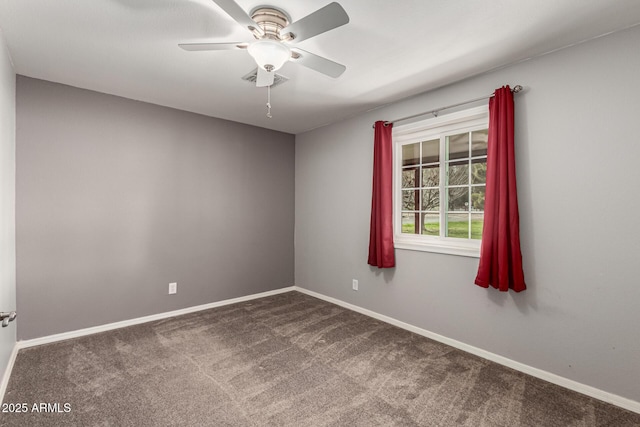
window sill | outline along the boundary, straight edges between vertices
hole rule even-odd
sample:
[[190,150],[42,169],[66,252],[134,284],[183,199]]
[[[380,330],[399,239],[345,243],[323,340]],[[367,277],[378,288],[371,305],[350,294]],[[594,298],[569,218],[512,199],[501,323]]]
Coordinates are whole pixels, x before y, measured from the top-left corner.
[[406,236],[394,236],[394,248],[399,249],[437,253],[476,258],[480,258],[480,241],[467,241],[457,242],[452,239],[434,239],[428,242],[423,239],[413,239]]

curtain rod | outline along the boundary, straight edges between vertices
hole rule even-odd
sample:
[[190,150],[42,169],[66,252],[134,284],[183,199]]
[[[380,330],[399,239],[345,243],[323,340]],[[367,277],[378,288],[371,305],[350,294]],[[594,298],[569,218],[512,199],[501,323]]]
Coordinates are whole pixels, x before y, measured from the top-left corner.
[[[449,109],[463,105],[468,104],[490,98],[494,97],[494,94],[490,94],[492,95],[485,96],[462,102],[442,107],[429,111],[420,113],[413,115],[400,118],[390,121],[385,121],[383,126],[387,126],[396,122],[402,121],[421,116],[429,114],[432,114],[437,117],[438,113],[443,110]],[[517,93],[523,90],[523,88],[521,85],[517,85],[512,88],[512,93]],[[375,129],[375,124],[373,126]]]

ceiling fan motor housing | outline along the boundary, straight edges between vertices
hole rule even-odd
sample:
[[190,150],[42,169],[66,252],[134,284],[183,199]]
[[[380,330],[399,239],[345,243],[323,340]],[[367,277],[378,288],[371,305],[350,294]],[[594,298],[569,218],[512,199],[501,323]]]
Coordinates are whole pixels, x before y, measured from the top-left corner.
[[256,31],[253,31],[254,35],[257,39],[270,39],[278,41],[284,41],[291,40],[292,36],[290,33],[286,34],[281,34],[282,29],[289,25],[290,21],[290,18],[286,12],[272,7],[262,6],[255,9],[251,12],[251,17],[263,31],[264,35],[260,36]]

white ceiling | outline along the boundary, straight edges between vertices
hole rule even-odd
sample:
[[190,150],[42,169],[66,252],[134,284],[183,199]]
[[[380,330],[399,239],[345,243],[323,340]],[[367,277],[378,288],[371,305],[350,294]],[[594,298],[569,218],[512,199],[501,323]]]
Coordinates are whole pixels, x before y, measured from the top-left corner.
[[[235,22],[211,0],[1,0],[0,5],[0,24],[17,73],[24,75],[295,134],[422,92],[496,68],[640,23],[640,0],[338,0],[351,19],[348,24],[300,43],[298,47],[346,65],[347,70],[341,77],[334,79],[289,62],[278,72],[291,80],[272,90],[273,119],[266,118],[266,88],[258,88],[240,78],[256,67],[247,51],[186,52],[176,45],[185,42],[232,42],[248,40],[248,31]],[[331,0],[267,0],[267,4],[283,9],[296,21],[327,4]],[[265,4],[264,0],[236,0],[247,11]]]

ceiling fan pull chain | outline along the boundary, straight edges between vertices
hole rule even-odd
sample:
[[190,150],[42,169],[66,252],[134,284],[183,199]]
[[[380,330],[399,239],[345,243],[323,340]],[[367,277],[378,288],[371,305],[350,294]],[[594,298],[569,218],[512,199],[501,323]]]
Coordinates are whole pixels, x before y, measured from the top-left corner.
[[271,112],[270,93],[270,89],[271,85],[267,86],[267,105],[266,103],[267,109],[267,116],[270,120],[272,117]]

